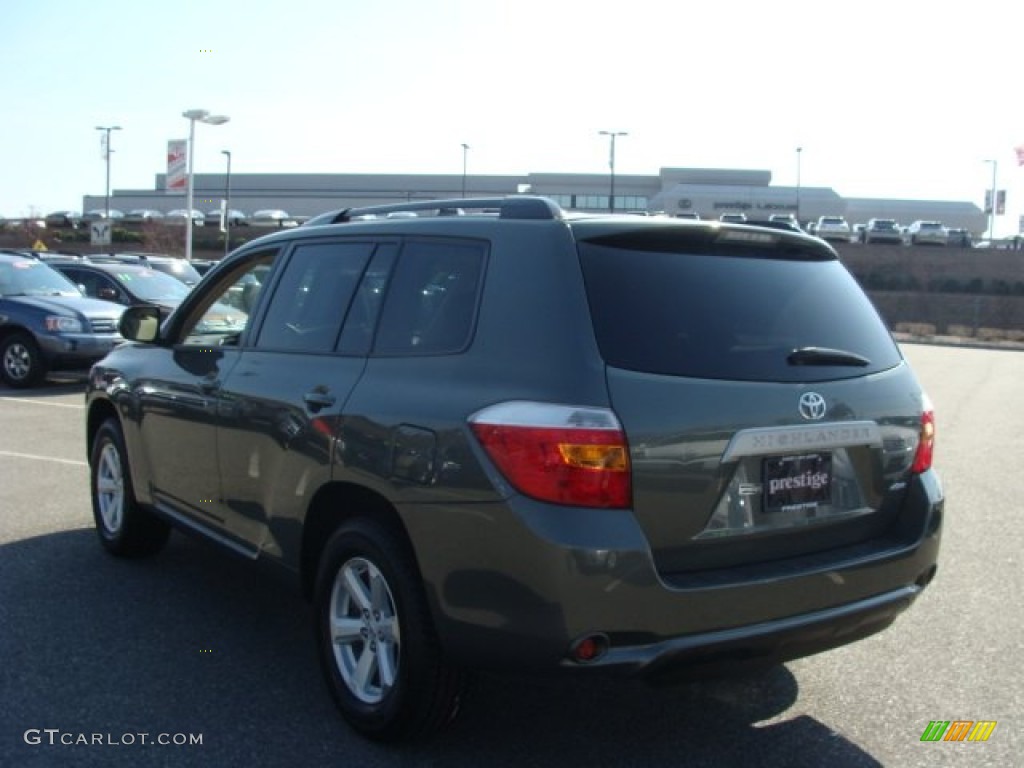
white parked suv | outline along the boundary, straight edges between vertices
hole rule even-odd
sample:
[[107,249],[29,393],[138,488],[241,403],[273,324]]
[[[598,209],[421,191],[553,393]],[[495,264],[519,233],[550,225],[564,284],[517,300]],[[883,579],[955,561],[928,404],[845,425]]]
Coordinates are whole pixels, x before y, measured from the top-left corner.
[[927,244],[944,246],[948,244],[948,231],[941,222],[933,221],[918,220],[912,223],[907,230],[907,238],[910,245]]
[[851,237],[851,230],[850,226],[843,216],[820,216],[815,226],[814,233],[817,236],[825,240],[836,240],[845,242],[849,242]]

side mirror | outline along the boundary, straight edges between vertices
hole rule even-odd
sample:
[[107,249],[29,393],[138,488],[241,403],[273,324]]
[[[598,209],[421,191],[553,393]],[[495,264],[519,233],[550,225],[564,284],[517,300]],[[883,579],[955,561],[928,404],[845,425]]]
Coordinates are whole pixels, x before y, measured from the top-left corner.
[[147,343],[153,342],[158,339],[161,319],[159,309],[151,306],[134,306],[125,310],[119,322],[119,331],[125,339]]
[[116,289],[108,287],[100,287],[97,292],[97,298],[110,301],[117,301],[119,297]]

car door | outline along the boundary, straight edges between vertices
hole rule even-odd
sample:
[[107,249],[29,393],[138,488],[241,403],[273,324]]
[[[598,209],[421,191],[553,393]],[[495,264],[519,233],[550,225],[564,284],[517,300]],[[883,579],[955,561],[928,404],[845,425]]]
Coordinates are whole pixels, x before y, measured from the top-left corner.
[[184,314],[165,329],[172,341],[159,355],[152,358],[144,375],[134,383],[140,406],[139,431],[149,467],[153,500],[166,512],[209,533],[225,534],[227,544],[234,544],[227,530],[218,469],[217,425],[222,386],[228,374],[237,363],[245,341],[251,315],[232,298],[238,294],[237,285],[255,272],[268,269],[276,255],[275,249],[255,254],[223,275],[183,308]]
[[362,373],[376,315],[370,265],[392,260],[396,245],[364,240],[334,240],[297,244],[287,255],[275,285],[262,289],[270,294],[260,311],[259,328],[226,379],[220,393],[220,422],[217,436],[225,513],[230,534],[254,552],[261,549],[270,557],[281,557],[298,547],[302,519],[316,490],[330,480],[341,409]]

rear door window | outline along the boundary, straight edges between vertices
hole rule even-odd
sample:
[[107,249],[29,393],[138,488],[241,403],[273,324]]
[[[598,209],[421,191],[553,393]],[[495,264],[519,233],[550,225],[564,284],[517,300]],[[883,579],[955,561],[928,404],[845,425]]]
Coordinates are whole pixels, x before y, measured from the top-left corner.
[[[799,252],[744,253],[733,249],[722,253],[673,251],[660,245],[658,251],[583,241],[580,251],[596,338],[605,361],[611,366],[644,372],[714,379],[796,382],[854,377],[890,368],[902,361],[897,347],[871,303],[839,260],[810,259]],[[808,347],[835,349],[867,359],[867,364],[796,365],[791,361],[791,352]]]

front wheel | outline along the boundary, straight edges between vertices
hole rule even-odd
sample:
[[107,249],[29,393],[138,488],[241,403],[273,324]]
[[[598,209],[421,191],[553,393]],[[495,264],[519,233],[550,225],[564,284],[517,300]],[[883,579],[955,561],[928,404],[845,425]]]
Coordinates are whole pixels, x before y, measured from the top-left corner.
[[427,736],[450,722],[457,711],[463,688],[463,673],[443,662],[415,564],[404,543],[383,527],[368,520],[353,520],[340,527],[328,542],[321,561],[315,594],[316,633],[322,667],[331,693],[343,717],[356,731],[373,740],[395,742]]
[[46,374],[46,364],[37,344],[29,334],[19,332],[9,336],[0,343],[0,376],[10,388],[28,388],[41,382]]
[[134,495],[122,431],[116,419],[109,419],[101,425],[93,441],[90,456],[90,485],[95,525],[102,544],[112,554],[123,557],[142,557],[154,554],[163,548],[170,534],[169,525],[138,504]]

